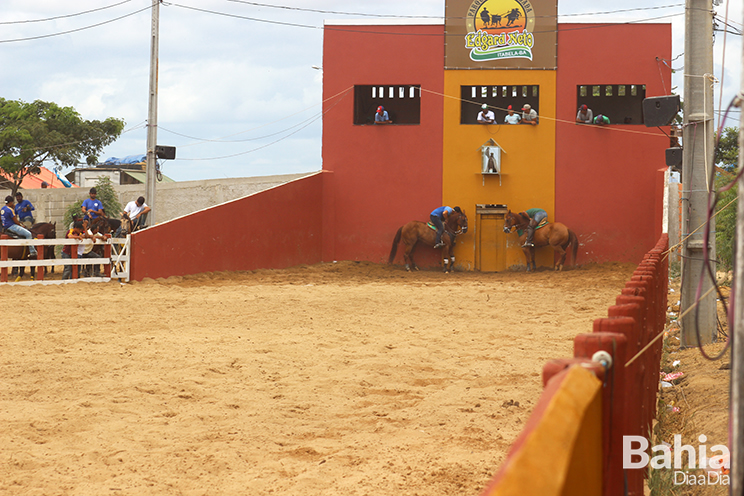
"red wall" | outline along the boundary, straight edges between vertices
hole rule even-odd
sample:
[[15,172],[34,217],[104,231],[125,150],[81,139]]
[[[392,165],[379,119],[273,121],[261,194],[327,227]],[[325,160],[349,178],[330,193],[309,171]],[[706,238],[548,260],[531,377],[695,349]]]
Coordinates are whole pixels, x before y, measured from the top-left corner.
[[[323,125],[323,170],[333,173],[332,186],[327,189],[324,199],[327,203],[325,210],[329,223],[323,256],[324,260],[357,260],[386,261],[395,233],[400,226],[411,220],[428,220],[428,214],[442,203],[443,108],[444,25],[403,26],[391,25],[359,26],[327,25],[324,34],[324,100],[348,90],[344,98],[325,101]],[[368,85],[421,84],[421,125],[353,125],[354,85]],[[424,265],[436,263],[438,256],[431,248],[418,247],[417,263]],[[402,255],[398,254],[397,263],[402,263]],[[394,36],[388,33],[408,33]]]
[[163,223],[132,235],[130,279],[137,280],[218,271],[236,271],[263,268],[284,268],[300,264],[313,264],[321,261],[322,230],[322,201],[324,173],[319,173],[253,195]]
[[587,126],[573,123],[580,103],[576,99],[577,86],[585,84],[646,84],[646,97],[668,95],[671,87],[671,71],[658,58],[671,59],[671,24],[630,24],[626,25],[560,24],[558,35],[556,158],[556,220],[566,224],[577,233],[582,243],[579,255],[579,263],[613,261],[638,263],[660,236],[662,191],[658,170],[665,167],[665,151],[670,141],[659,129],[636,125]]

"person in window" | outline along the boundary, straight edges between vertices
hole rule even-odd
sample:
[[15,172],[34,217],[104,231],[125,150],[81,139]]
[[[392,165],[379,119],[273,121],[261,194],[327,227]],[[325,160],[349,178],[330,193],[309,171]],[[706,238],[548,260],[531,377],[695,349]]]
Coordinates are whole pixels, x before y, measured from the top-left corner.
[[532,109],[530,104],[525,104],[522,108],[523,112],[521,118],[521,124],[538,125],[538,115],[536,111]]
[[393,122],[389,118],[388,112],[384,108],[383,106],[379,106],[375,115],[375,119],[374,124],[390,124]]
[[515,114],[512,105],[509,105],[507,108],[508,113],[509,114],[505,116],[505,123],[508,124],[519,124],[521,120],[521,118],[519,114]]
[[477,117],[477,122],[481,124],[493,124],[495,121],[495,117],[494,112],[488,109],[488,105],[484,103],[481,107],[482,110],[479,113]]
[[602,114],[598,114],[597,116],[594,120],[594,124],[599,125],[609,125],[610,123],[610,119],[606,116]]
[[581,123],[591,124],[593,120],[593,114],[592,110],[588,108],[587,104],[583,104],[579,109],[578,114],[577,112],[576,122]]

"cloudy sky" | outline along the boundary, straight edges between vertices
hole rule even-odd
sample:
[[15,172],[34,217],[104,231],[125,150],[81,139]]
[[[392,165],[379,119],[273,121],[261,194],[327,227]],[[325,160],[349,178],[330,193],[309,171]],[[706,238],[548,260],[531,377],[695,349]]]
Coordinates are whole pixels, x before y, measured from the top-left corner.
[[[322,70],[322,44],[324,19],[359,19],[366,15],[401,16],[444,16],[445,0],[377,0],[373,1],[305,0],[264,0],[258,3],[241,0],[177,0],[160,4],[159,144],[177,146],[177,160],[164,163],[164,173],[178,181],[294,173],[321,169],[321,98]],[[125,134],[102,152],[101,159],[145,153],[150,51],[151,0],[3,0],[3,15],[0,21],[0,98],[29,101],[40,99],[75,108],[85,119],[123,118],[126,122]],[[670,22],[673,26],[673,69],[678,69],[671,84],[682,90],[684,23],[684,1],[674,0],[581,1],[567,0],[559,1],[559,22]],[[721,21],[728,15],[729,33],[715,33],[715,76],[723,82],[714,89],[717,108],[722,85],[724,110],[739,88],[742,56],[742,0],[723,0],[715,9]],[[739,125],[736,111],[726,125]]]

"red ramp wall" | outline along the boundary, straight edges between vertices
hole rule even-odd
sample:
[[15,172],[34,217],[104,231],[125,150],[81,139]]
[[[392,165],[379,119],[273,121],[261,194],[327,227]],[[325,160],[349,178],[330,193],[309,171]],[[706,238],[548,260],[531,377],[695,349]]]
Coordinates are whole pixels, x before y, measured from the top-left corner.
[[256,194],[160,224],[132,235],[130,279],[137,280],[218,271],[236,271],[263,268],[284,268],[300,264],[313,264],[321,261],[322,238],[322,202],[324,174],[319,173]]

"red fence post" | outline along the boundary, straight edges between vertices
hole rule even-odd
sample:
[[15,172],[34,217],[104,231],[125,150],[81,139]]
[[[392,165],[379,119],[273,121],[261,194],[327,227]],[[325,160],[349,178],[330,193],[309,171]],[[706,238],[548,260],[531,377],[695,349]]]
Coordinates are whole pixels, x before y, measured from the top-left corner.
[[[8,260],[8,247],[4,245],[0,247],[0,261],[4,262]],[[0,282],[4,283],[8,282],[8,268],[3,266],[0,270]],[[8,235],[0,235],[0,239],[5,240],[10,239]]]
[[[44,275],[45,267],[41,266],[36,266],[36,279],[40,281],[44,281]],[[39,245],[37,248],[37,260],[44,260],[44,245]],[[44,239],[44,235],[38,235],[36,239]]]
[[[70,246],[70,251],[71,259],[75,261],[78,257],[78,251],[77,249],[79,245],[75,244]],[[79,267],[77,264],[72,266],[72,279],[77,279],[78,277],[78,271]]]
[[108,259],[109,263],[104,266],[104,273],[106,277],[110,278],[111,276],[111,244],[106,244],[104,247],[104,258]]
[[[574,340],[574,357],[579,358],[586,358],[591,359],[595,352],[602,350],[608,352],[613,360],[613,364],[605,373],[603,383],[602,401],[603,471],[603,485],[602,495],[607,496],[622,496],[624,491],[624,475],[622,465],[622,437],[624,432],[626,391],[626,377],[627,373],[624,365],[627,360],[627,337],[622,333],[596,332],[592,334],[578,334]],[[615,322],[622,327],[622,319],[602,319],[611,322],[604,328],[612,328]]]

